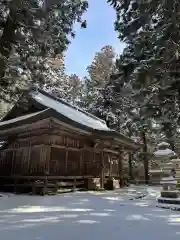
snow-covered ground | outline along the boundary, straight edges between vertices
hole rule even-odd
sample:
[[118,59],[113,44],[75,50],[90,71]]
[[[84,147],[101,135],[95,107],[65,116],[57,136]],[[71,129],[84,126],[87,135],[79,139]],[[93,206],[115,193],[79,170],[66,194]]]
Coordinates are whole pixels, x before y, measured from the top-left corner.
[[[74,240],[78,239],[87,240],[104,240],[108,239],[117,240],[131,240],[129,239],[137,240],[141,239],[152,240],[161,239],[166,240],[178,240],[180,237],[180,212],[174,212],[170,210],[156,208],[155,203],[155,199],[159,192],[159,188],[151,187],[132,187],[127,190],[122,190],[111,192],[97,192],[73,193],[64,195],[40,197],[41,196],[5,196],[0,198],[0,240],[10,239],[19,240],[61,240]],[[135,196],[139,195],[148,194],[145,198],[132,200]]]

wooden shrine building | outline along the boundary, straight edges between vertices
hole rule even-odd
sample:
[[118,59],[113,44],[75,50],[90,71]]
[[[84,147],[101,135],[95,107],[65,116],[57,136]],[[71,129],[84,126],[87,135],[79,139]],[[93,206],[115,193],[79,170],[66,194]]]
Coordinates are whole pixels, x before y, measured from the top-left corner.
[[0,185],[11,185],[13,180],[15,185],[20,178],[27,182],[31,179],[42,179],[46,177],[58,180],[58,178],[72,177],[85,179],[92,178],[99,178],[102,189],[104,186],[104,179],[109,175],[121,180],[121,185],[123,185],[123,174],[122,157],[123,151],[135,151],[141,147],[131,139],[115,131],[108,128],[105,122],[94,116],[57,98],[42,90],[37,88],[32,88],[23,93],[19,100],[15,105],[5,116],[0,123],[0,139],[1,143],[0,152]]

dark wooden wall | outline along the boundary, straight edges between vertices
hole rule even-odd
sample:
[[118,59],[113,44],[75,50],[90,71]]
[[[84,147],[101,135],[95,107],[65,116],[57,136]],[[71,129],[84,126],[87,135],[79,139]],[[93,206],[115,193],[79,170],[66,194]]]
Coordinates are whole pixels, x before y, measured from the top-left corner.
[[15,175],[47,175],[47,174],[55,176],[91,176],[98,177],[104,168],[104,175],[118,176],[119,174],[118,161],[119,157],[111,153],[103,152],[103,155],[100,148],[93,149],[93,141],[90,137],[79,135],[75,133],[71,133],[68,129],[61,128],[61,132],[54,128],[49,129],[49,125],[42,125],[41,128],[35,126],[31,131],[27,131],[19,134],[14,142],[7,146],[7,148],[0,152],[0,176]]

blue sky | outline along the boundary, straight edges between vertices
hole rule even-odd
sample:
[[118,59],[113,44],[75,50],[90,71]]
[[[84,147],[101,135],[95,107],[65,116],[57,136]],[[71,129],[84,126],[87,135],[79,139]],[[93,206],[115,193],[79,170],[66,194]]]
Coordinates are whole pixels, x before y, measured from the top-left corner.
[[107,4],[105,0],[89,0],[89,8],[85,14],[83,15],[83,19],[87,19],[87,28],[83,29],[77,28],[76,33],[76,37],[72,41],[67,51],[65,60],[66,70],[68,74],[76,74],[81,77],[86,76],[86,67],[91,63],[95,53],[99,51],[102,47],[106,45],[110,45],[114,47],[117,53],[121,53],[124,45],[117,39],[117,36],[114,30],[114,22],[116,17],[114,9]]

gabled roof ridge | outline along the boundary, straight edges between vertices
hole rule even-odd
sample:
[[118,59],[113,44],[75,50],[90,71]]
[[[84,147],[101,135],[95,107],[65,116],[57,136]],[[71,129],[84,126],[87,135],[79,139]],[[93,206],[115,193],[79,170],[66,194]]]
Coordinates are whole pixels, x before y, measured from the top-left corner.
[[53,95],[46,91],[38,87],[34,86],[30,88],[29,91],[29,92],[34,91],[40,92],[41,94],[46,95],[46,96],[51,98],[59,102],[64,104],[65,105],[70,107],[82,113],[83,113],[88,116],[103,123],[104,124],[105,124],[107,123],[103,120],[84,110],[74,105],[69,103],[58,97],[53,96]]

